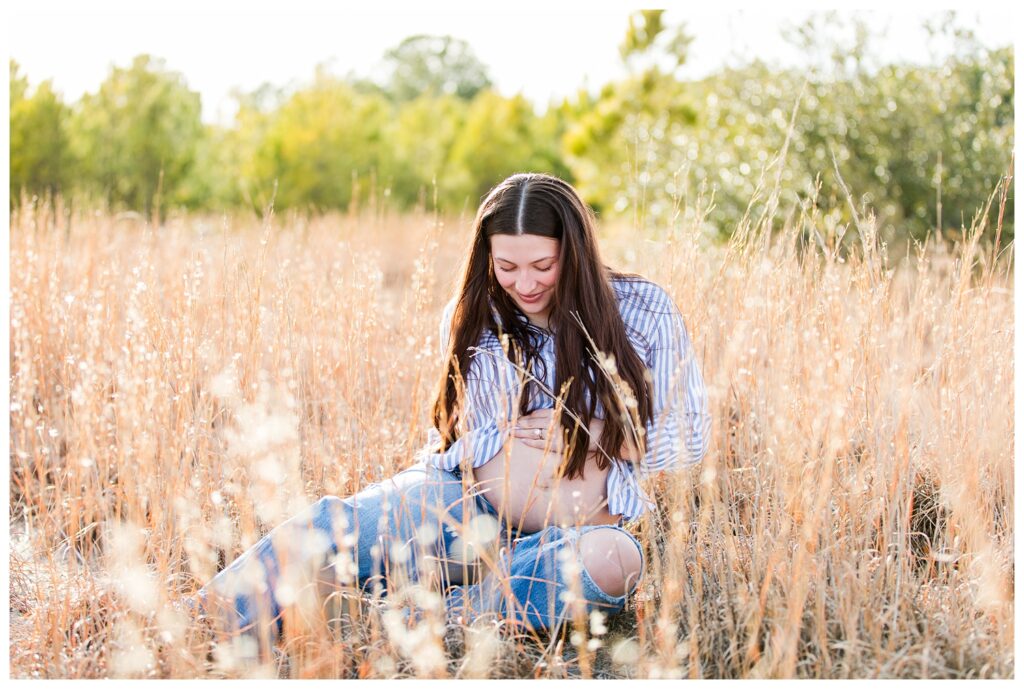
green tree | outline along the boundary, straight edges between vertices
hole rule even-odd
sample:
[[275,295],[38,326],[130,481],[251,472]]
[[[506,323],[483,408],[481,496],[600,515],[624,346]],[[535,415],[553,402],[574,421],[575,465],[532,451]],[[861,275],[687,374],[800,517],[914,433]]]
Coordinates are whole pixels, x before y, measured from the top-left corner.
[[275,114],[287,100],[284,90],[269,83],[265,83],[251,92],[233,91],[232,95],[237,106],[232,125],[228,127],[212,127],[208,128],[206,151],[200,151],[199,160],[208,159],[217,167],[204,175],[210,179],[206,184],[214,205],[225,207],[247,207],[258,214],[262,213],[271,199],[275,178],[275,170],[269,167],[260,151],[273,123]]
[[435,184],[442,186],[450,170],[449,160],[452,148],[465,123],[469,107],[467,102],[453,95],[423,95],[401,104],[395,117],[388,122],[383,140],[391,152],[385,158],[391,162],[382,170],[381,179],[390,191],[390,197],[397,206],[408,208],[417,205],[424,208],[432,207]]
[[67,193],[72,176],[73,159],[70,150],[67,129],[67,123],[70,111],[53,89],[50,80],[42,82],[30,94],[27,79],[21,75],[17,62],[10,60],[10,202],[12,207],[17,204],[22,192],[33,195],[46,196],[53,200],[58,193]]
[[12,105],[19,101],[23,100],[28,90],[28,82],[26,77],[20,73],[20,67],[16,61],[12,59],[9,62],[9,76],[10,102]]
[[[667,227],[673,207],[662,199],[673,191],[673,178],[680,163],[673,151],[698,118],[691,89],[674,75],[686,60],[687,49],[692,39],[681,25],[670,30],[662,21],[662,10],[644,10],[633,15],[619,52],[630,72],[625,79],[605,85],[594,98],[584,91],[578,94],[576,101],[562,106],[570,122],[562,138],[562,148],[584,198],[596,208],[608,207],[616,213],[636,212],[651,216],[655,225]],[[655,202],[647,204],[652,195]]]
[[177,190],[177,197],[186,207],[222,211],[243,206],[244,197],[240,194],[239,173],[240,166],[237,131],[233,128],[212,124],[203,124],[201,136],[197,140],[190,172],[185,176]]
[[387,51],[382,59],[385,75],[382,85],[383,91],[397,102],[409,101],[423,94],[438,96],[451,95],[467,101],[473,99],[481,91],[491,87],[486,66],[478,60],[466,41],[447,36],[416,35],[405,39],[397,46]]
[[529,171],[549,172],[572,178],[559,155],[556,133],[549,121],[537,117],[530,102],[519,94],[508,99],[489,90],[479,93],[471,104],[464,123],[452,145],[445,176],[441,185],[441,195],[447,208],[457,212],[467,208],[475,208],[487,191],[503,178],[516,172]]
[[359,93],[350,85],[318,69],[313,84],[295,92],[263,121],[251,111],[246,115],[255,117],[254,127],[260,134],[251,162],[242,169],[253,200],[263,206],[270,200],[276,186],[275,207],[317,210],[345,208],[354,200],[360,201],[377,192],[377,177],[382,167],[388,167],[384,158],[388,150],[383,141],[384,127],[393,115],[391,106],[383,97]]
[[[818,15],[792,32],[791,39],[806,53],[808,68],[779,70],[756,61],[740,67],[723,69],[698,82],[681,83],[674,71],[685,57],[686,36],[667,27],[659,10],[634,14],[620,52],[631,70],[628,78],[607,85],[594,97],[585,92],[562,106],[568,126],[562,147],[587,201],[636,215],[650,227],[669,227],[675,212],[674,196],[692,197],[702,189],[715,198],[708,231],[727,235],[776,208],[783,217],[815,204],[830,226],[853,225],[844,185],[853,193],[853,206],[876,213],[884,239],[920,238],[940,225],[948,232],[968,224],[1009,168],[1013,139],[1013,49],[987,50],[949,20],[936,30],[956,37],[956,53],[937,65],[879,64],[873,57],[871,25],[859,17],[845,22],[835,13]],[[1012,238],[1012,196],[1003,236]],[[994,224],[997,209],[993,208],[989,228]],[[856,239],[855,226],[847,241]]]
[[[833,13],[814,18],[798,29],[797,43],[810,54],[827,55],[828,60],[809,71],[807,94],[797,120],[797,154],[788,165],[804,183],[821,173],[823,194],[834,205],[846,205],[830,160],[835,154],[840,172],[858,202],[871,206],[882,222],[884,235],[891,239],[910,237],[919,239],[941,227],[945,232],[958,233],[961,225],[968,226],[1009,168],[1013,144],[1012,106],[1013,64],[1011,48],[988,50],[969,31],[957,27],[951,12],[937,25],[925,24],[933,35],[940,34],[954,46],[954,53],[933,65],[875,64],[872,60],[871,32],[865,20],[854,17],[852,38],[844,42],[833,37],[842,25]],[[989,228],[996,220],[997,209],[992,208]],[[1013,237],[1011,223],[1003,237]]]
[[96,93],[84,95],[73,117],[73,141],[83,165],[84,178],[89,188],[98,193],[113,207],[121,206],[150,213],[155,204],[188,204],[186,181],[191,171],[202,134],[200,96],[188,88],[182,75],[168,70],[163,60],[144,55],[136,56],[128,68],[115,67]]

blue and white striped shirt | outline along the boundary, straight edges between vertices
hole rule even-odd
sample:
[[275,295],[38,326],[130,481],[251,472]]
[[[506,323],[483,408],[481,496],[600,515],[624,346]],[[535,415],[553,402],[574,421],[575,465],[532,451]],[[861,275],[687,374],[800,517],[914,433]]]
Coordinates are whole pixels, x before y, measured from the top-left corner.
[[[628,338],[652,375],[654,422],[646,424],[647,453],[638,463],[615,457],[607,476],[608,512],[630,521],[655,505],[638,484],[638,476],[698,463],[707,452],[711,422],[703,378],[680,312],[668,294],[659,285],[643,279],[621,278],[611,281]],[[431,452],[440,445],[440,435],[434,427],[429,430],[428,444],[417,453],[417,459],[453,472],[465,457],[474,469],[486,463],[503,447],[518,413],[517,404],[521,375],[505,354],[496,334],[488,330],[481,335],[477,347],[471,351],[469,370],[466,374],[466,431],[442,453]],[[545,366],[531,371],[548,391],[554,390],[555,365],[554,338],[550,332],[534,329],[540,338],[539,351]],[[453,299],[444,310],[440,330],[441,353],[446,352],[455,304]],[[554,408],[554,398],[535,387],[527,409]],[[596,416],[606,417],[600,401],[596,402]]]

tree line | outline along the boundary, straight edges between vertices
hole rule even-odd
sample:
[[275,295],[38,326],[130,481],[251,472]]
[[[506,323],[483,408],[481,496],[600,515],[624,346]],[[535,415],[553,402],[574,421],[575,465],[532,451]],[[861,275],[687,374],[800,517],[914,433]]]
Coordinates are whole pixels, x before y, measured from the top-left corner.
[[[949,18],[931,30],[954,39],[954,51],[931,65],[872,64],[869,32],[862,22],[847,45],[827,37],[838,22],[836,15],[817,15],[788,37],[810,55],[825,56],[804,69],[774,69],[758,61],[723,69],[697,82],[679,77],[692,40],[683,25],[667,26],[661,10],[636,12],[619,47],[629,75],[594,92],[583,89],[538,113],[524,96],[504,96],[494,90],[486,69],[463,41],[443,36],[412,36],[383,55],[384,75],[377,81],[318,68],[310,81],[291,90],[270,85],[234,96],[238,109],[230,126],[202,123],[200,96],[160,58],[140,54],[128,66],[115,66],[96,91],[68,104],[47,79],[32,87],[15,60],[10,61],[11,203],[66,198],[73,203],[150,213],[171,210],[293,209],[318,213],[377,201],[401,210],[421,206],[453,213],[474,208],[488,188],[512,171],[547,171],[573,182],[601,215],[642,214],[645,226],[671,227],[681,201],[704,195],[713,202],[707,233],[727,237],[771,202],[788,212],[811,208],[833,226],[849,222],[852,212],[871,209],[890,236],[920,238],[940,227],[955,231],[970,221],[1010,169],[1013,140],[1013,46],[989,50]],[[774,202],[766,189],[778,185]],[[1012,220],[1002,237],[1012,238]]]

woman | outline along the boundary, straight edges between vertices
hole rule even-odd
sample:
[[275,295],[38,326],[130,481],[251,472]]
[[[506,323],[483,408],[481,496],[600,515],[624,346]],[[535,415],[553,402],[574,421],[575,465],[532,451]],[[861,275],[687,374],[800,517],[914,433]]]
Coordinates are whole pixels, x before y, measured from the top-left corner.
[[575,614],[571,601],[585,601],[587,610],[619,611],[643,574],[643,550],[624,525],[654,506],[637,481],[645,475],[700,461],[707,449],[710,423],[703,381],[681,315],[666,291],[641,277],[613,272],[600,261],[592,212],[568,183],[547,174],[516,174],[490,190],[474,220],[474,238],[456,296],[445,308],[439,333],[445,363],[434,407],[430,438],[412,467],[345,500],[330,495],[273,531],[215,577],[199,595],[209,608],[211,599],[223,601],[242,630],[280,629],[281,608],[301,599],[318,600],[340,580],[385,593],[399,581],[422,582],[433,576],[440,580],[449,617],[456,620],[484,611],[496,612],[528,627],[553,629]]

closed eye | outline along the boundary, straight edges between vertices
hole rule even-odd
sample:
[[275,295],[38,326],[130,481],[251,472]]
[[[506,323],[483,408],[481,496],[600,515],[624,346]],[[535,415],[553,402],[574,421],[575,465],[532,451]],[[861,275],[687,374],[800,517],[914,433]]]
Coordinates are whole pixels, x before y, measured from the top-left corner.
[[[554,264],[545,267],[536,269],[540,272],[548,272],[552,269]],[[498,269],[504,272],[512,272],[515,268],[509,268],[502,266],[498,266]]]

